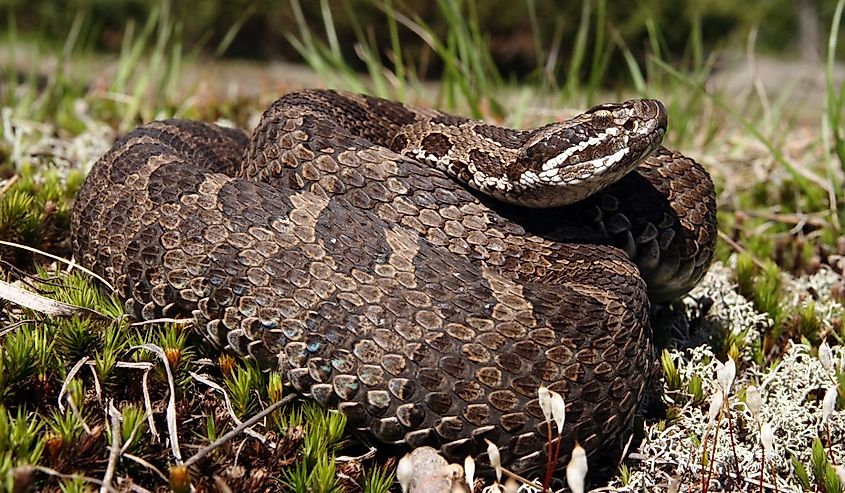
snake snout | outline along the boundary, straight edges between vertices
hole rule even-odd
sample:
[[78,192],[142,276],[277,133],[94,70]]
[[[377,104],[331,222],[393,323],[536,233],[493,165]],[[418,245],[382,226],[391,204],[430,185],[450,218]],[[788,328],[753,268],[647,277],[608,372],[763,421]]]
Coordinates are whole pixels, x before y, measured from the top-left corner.
[[664,134],[668,126],[668,116],[666,108],[661,101],[653,99],[644,99],[636,102],[634,106],[634,110],[638,118],[648,122],[652,122],[655,130],[661,130]]

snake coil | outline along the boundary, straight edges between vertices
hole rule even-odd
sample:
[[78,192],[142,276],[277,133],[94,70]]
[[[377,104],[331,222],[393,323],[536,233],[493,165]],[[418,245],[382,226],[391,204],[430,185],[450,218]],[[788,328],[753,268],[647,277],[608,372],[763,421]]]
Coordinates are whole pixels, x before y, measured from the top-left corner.
[[545,464],[546,428],[536,394],[541,383],[563,395],[567,405],[563,450],[570,450],[576,438],[589,454],[614,442],[630,423],[644,393],[653,362],[649,320],[649,303],[681,297],[702,277],[713,256],[716,235],[714,187],[707,173],[697,162],[659,146],[666,128],[666,110],[657,101],[641,100],[598,106],[572,119],[531,130],[512,130],[364,95],[314,90],[286,94],[266,111],[253,134],[199,122],[172,120],[143,125],[119,140],[94,166],[79,194],[72,214],[72,245],[79,261],[114,283],[132,315],[144,319],[188,314],[198,331],[217,344],[284,372],[286,382],[323,404],[343,410],[351,425],[385,442],[415,446],[432,445],[453,461],[472,453],[485,462],[486,438],[499,446],[503,464],[523,473]]

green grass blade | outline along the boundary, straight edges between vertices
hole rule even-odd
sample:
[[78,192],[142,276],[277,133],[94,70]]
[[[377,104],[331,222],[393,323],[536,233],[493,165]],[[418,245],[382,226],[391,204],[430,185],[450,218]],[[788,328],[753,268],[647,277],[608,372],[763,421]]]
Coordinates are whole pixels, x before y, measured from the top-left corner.
[[405,100],[405,88],[407,84],[403,56],[403,51],[399,36],[398,26],[394,11],[392,0],[385,0],[383,4],[387,18],[388,28],[390,37],[392,61],[394,70],[393,74],[397,82],[398,96],[400,100]]
[[342,58],[342,54],[340,49],[340,45],[334,23],[331,8],[327,0],[321,0],[320,3],[321,12],[323,20],[326,37],[328,41],[329,49],[334,58],[337,59]]
[[[364,29],[351,3],[347,0],[344,3],[347,14],[347,19],[353,29],[357,43],[356,49],[356,53],[361,60],[365,63],[372,87],[368,92],[372,92],[381,97],[386,97],[390,95],[388,90],[389,84],[385,79],[384,74],[384,68],[377,48],[375,48],[378,44],[375,38],[375,33],[368,25],[368,29]],[[335,57],[336,65],[344,64],[342,57]],[[332,15],[330,10],[323,15]]]
[[598,0],[596,11],[594,34],[592,45],[592,58],[587,88],[588,94],[588,104],[592,105],[595,101],[595,95],[604,78],[606,68],[610,53],[605,51],[606,13],[606,0]]
[[839,160],[841,169],[845,172],[845,139],[841,126],[841,117],[845,95],[841,86],[837,92],[835,87],[834,76],[836,48],[838,44],[838,35],[842,14],[845,7],[845,0],[839,0],[836,5],[828,39],[827,51],[826,74],[826,114],[833,137],[836,154]]
[[580,83],[580,74],[585,58],[587,38],[590,30],[590,20],[591,16],[592,0],[587,0],[582,3],[582,10],[578,29],[576,33],[575,40],[572,51],[569,57],[570,61],[567,73],[567,79],[565,89],[565,94],[571,98],[577,93]]
[[718,107],[732,116],[747,133],[759,141],[772,155],[778,163],[784,167],[802,191],[809,196],[816,195],[811,184],[789,161],[778,147],[758,129],[756,125],[737,110],[733,105],[716,95],[707,93],[699,83],[694,81],[666,63],[660,60],[655,60],[656,64],[676,79],[697,93],[702,95],[710,100]]
[[526,5],[528,12],[529,21],[531,28],[532,38],[534,46],[535,57],[535,63],[538,68],[543,67],[547,58],[547,54],[544,52],[542,34],[537,16],[536,0],[526,0]]
[[615,43],[619,46],[624,58],[635,89],[638,94],[645,95],[647,92],[647,87],[645,79],[637,61],[630,49],[620,34],[615,29],[611,29],[611,35],[614,39]]
[[220,57],[224,55],[237,35],[241,30],[246,21],[256,12],[257,8],[255,4],[250,4],[231,25],[218,45],[215,51],[215,56]]

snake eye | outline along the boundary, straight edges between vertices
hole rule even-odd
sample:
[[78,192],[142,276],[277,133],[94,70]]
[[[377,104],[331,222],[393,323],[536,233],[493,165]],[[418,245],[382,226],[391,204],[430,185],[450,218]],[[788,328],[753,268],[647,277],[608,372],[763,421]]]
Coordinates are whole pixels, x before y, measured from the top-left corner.
[[613,115],[610,111],[606,110],[599,110],[592,114],[592,121],[594,125],[601,127],[605,127],[609,125],[612,121]]
[[636,129],[636,123],[634,120],[631,119],[627,120],[623,123],[623,128],[627,131],[632,131]]

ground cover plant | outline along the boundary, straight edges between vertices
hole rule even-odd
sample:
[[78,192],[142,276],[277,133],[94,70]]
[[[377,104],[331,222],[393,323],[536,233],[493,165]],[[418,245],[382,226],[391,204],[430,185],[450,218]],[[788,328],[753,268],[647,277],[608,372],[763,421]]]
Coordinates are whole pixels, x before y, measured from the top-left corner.
[[[841,230],[845,215],[845,87],[836,73],[844,0],[834,3],[823,63],[814,69],[823,101],[811,112],[793,103],[802,86],[769,95],[756,61],[755,30],[748,32],[745,54],[753,75],[747,92],[732,92],[715,84],[717,59],[705,50],[702,29],[694,22],[681,59],[668,55],[661,19],[643,12],[648,44],[645,57],[631,49],[607,17],[608,1],[584,1],[570,50],[562,54],[560,38],[532,31],[538,70],[518,80],[503,72],[492,57],[480,15],[471,2],[435,1],[446,34],[391,0],[374,1],[391,36],[385,49],[345,3],[322,0],[316,17],[292,0],[293,21],[286,39],[312,70],[315,83],[433,106],[514,127],[529,126],[567,117],[596,102],[642,96],[662,99],[670,112],[669,144],[704,163],[718,187],[720,243],[716,263],[698,288],[674,305],[655,308],[654,321],[662,372],[634,427],[622,461],[603,464],[589,463],[588,481],[607,483],[602,491],[843,491],[845,480],[845,323],[845,241]],[[0,489],[69,491],[106,490],[197,490],[386,491],[400,488],[394,459],[345,430],[344,416],[295,399],[284,386],[283,376],[219,353],[192,333],[185,319],[139,323],[129,319],[107,285],[72,263],[68,237],[70,207],[87,170],[118,136],[141,122],[164,117],[193,118],[251,127],[262,109],[288,87],[277,87],[245,100],[181,83],[207,56],[182,44],[181,23],[167,2],[159,2],[143,24],[127,23],[110,75],[74,76],[73,65],[98,58],[85,41],[89,15],[81,8],[69,24],[63,46],[42,51],[57,61],[46,74],[11,59],[0,81],[0,327]],[[443,69],[435,83],[421,78],[422,52],[406,50],[400,40],[411,33]],[[355,61],[341,46],[335,26],[339,17],[353,27]],[[244,16],[205,51],[222,53],[237,35]],[[3,45],[39,50],[24,42],[11,17]],[[607,85],[610,59],[625,64],[625,84]],[[510,488],[562,488],[566,481],[537,477],[533,486],[518,482]],[[492,478],[477,478],[473,489],[496,488]],[[534,2],[524,2],[527,17],[537,20]]]

